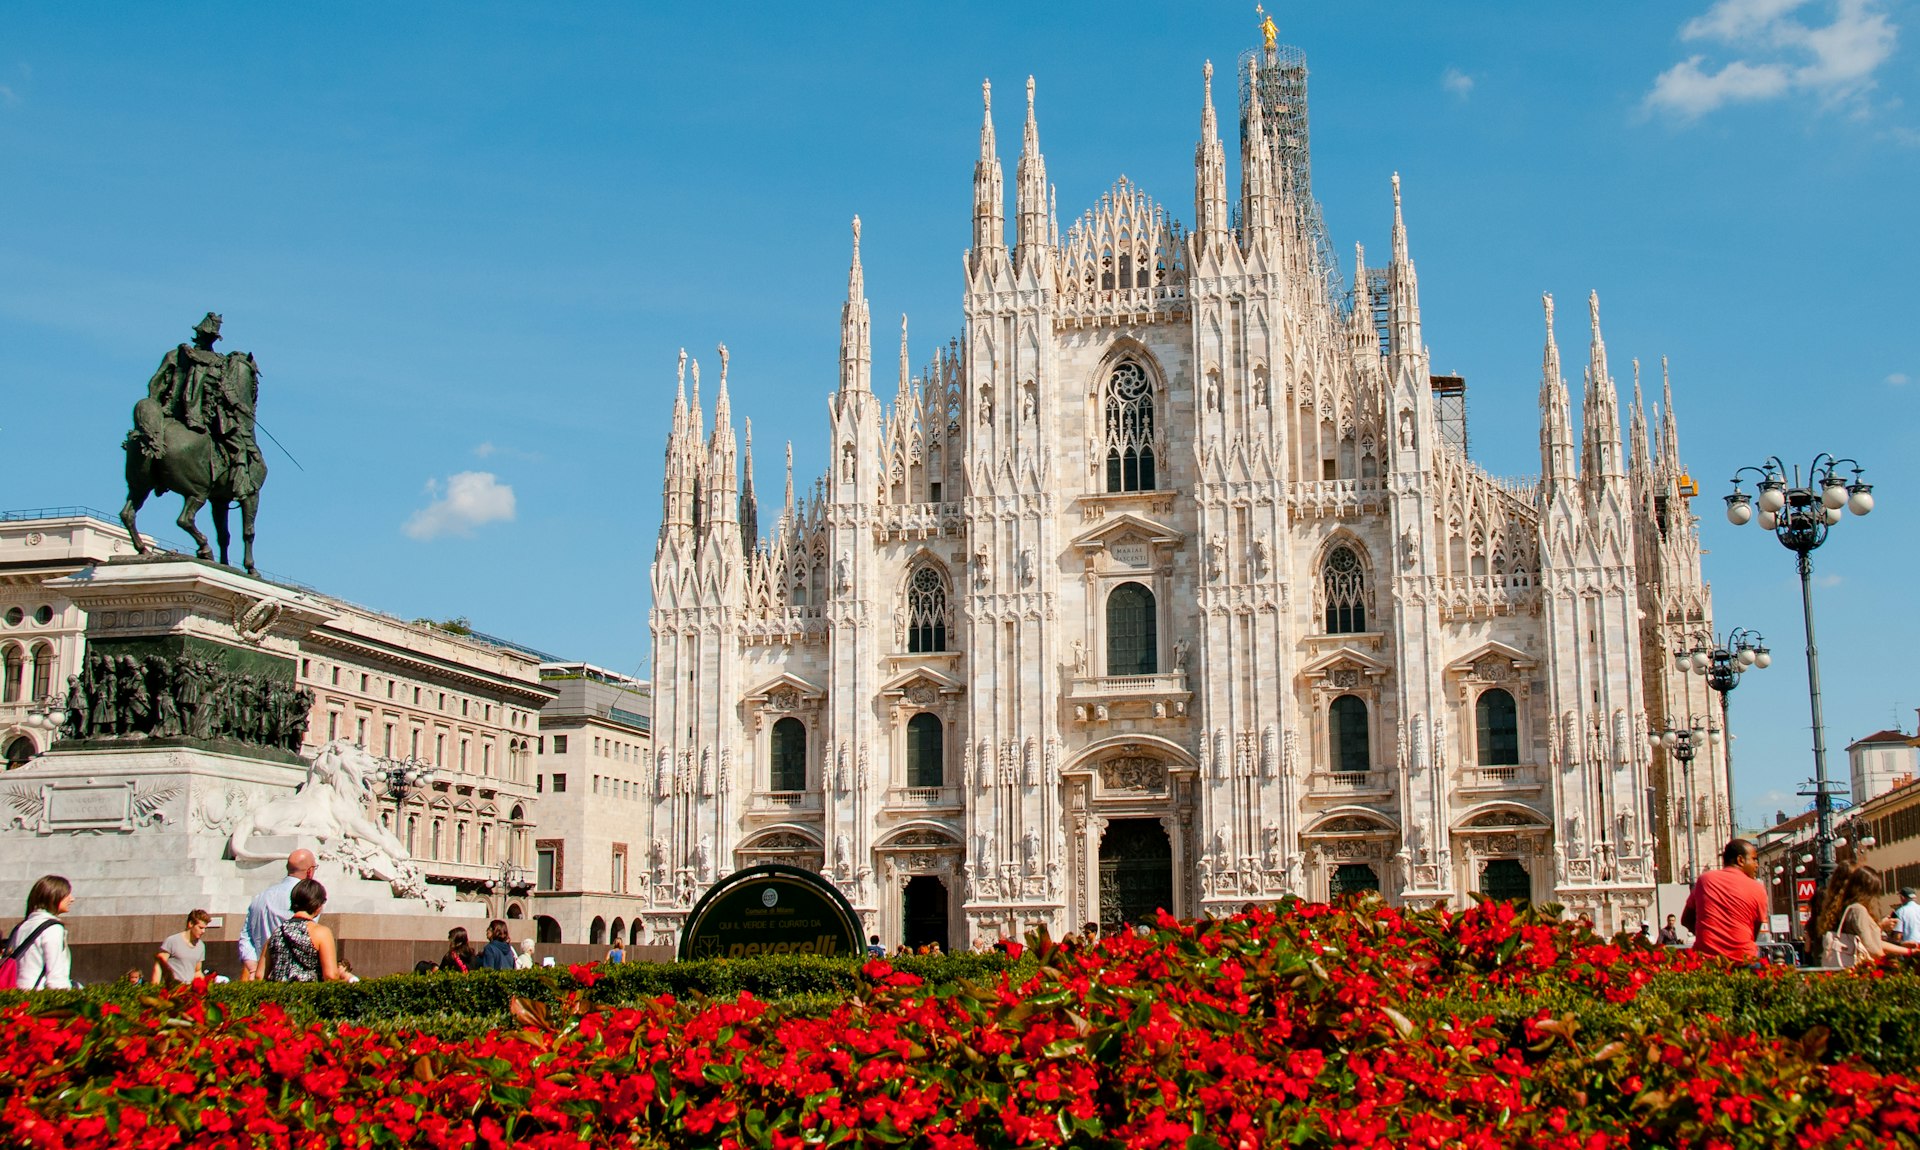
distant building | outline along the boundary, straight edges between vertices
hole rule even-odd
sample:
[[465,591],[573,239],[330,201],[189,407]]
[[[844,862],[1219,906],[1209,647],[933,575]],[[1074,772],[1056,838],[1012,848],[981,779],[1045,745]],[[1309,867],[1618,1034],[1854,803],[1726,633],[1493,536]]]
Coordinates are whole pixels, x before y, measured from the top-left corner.
[[[299,642],[298,682],[316,694],[303,751],[309,757],[332,738],[347,738],[397,765],[408,761],[436,772],[425,785],[386,794],[378,814],[434,882],[456,888],[459,898],[485,902],[502,918],[531,917],[527,897],[533,886],[534,763],[540,707],[554,695],[539,679],[544,655],[455,625],[405,621],[302,587],[335,613]],[[47,714],[62,709],[68,676],[79,672],[85,656],[86,614],[44,582],[135,553],[123,526],[107,514],[83,506],[0,512],[0,753],[11,768],[49,749],[58,736]]]
[[1916,748],[1914,736],[1894,728],[1876,732],[1849,744],[1847,750],[1851,774],[1851,798],[1857,806],[1889,791],[1901,780],[1911,780],[1920,764],[1920,748]]
[[650,760],[652,692],[649,683],[583,663],[547,663],[540,668],[541,682],[556,695],[540,712],[536,789],[541,792],[541,824],[535,847],[537,937],[541,942],[642,943],[644,840],[640,835],[649,802],[648,764]]
[[135,554],[124,528],[106,514],[83,506],[0,512],[0,753],[7,767],[16,767],[50,748],[58,733],[42,719],[52,701],[64,698],[67,677],[78,670],[84,650],[85,613],[66,598],[43,587],[44,580],[68,575],[108,558]]
[[475,633],[459,623],[408,622],[322,595],[338,612],[301,641],[298,680],[316,695],[303,753],[311,755],[333,738],[346,738],[396,765],[410,763],[434,771],[425,786],[391,790],[379,801],[380,816],[434,883],[455,887],[461,898],[489,903],[492,914],[509,919],[532,917],[527,898],[533,887],[536,746],[539,710],[553,695],[538,677],[542,654]]

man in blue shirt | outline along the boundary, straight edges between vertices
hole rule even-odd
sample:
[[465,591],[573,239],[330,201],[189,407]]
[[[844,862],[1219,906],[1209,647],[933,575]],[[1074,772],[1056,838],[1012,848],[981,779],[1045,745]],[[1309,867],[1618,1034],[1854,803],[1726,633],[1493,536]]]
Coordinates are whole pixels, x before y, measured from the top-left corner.
[[303,848],[291,852],[286,863],[286,878],[263,891],[251,901],[238,947],[243,965],[242,981],[253,981],[262,978],[261,960],[268,941],[281,925],[292,917],[290,902],[293,887],[299,882],[313,877],[317,866],[316,855],[310,850]]
[[1920,891],[1913,887],[1903,887],[1900,892],[1904,900],[1895,915],[1900,933],[1900,942],[1904,945],[1920,944]]

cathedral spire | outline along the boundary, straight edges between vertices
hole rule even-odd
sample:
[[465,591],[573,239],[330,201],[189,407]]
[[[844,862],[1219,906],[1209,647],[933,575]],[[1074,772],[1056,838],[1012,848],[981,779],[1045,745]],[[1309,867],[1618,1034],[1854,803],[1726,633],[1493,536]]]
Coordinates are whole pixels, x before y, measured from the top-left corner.
[[728,379],[729,354],[725,344],[720,344],[717,349],[720,361],[720,381],[716,399],[715,422],[709,447],[706,471],[706,494],[708,505],[705,517],[706,528],[710,531],[724,524],[737,524],[739,520],[738,481],[735,432],[732,425]]
[[1389,350],[1395,358],[1408,357],[1409,364],[1422,353],[1422,343],[1416,273],[1408,252],[1407,236],[1403,217],[1400,179],[1397,171],[1392,178],[1394,214],[1392,232],[1392,254],[1389,269],[1389,332],[1392,346]]
[[908,327],[908,316],[903,313],[901,317],[898,388],[898,394],[903,399],[909,395],[911,383],[909,356]]
[[1208,60],[1204,67],[1204,97],[1201,136],[1196,148],[1195,234],[1203,250],[1214,250],[1228,237],[1229,225],[1226,192],[1224,154],[1219,135],[1212,91],[1213,66]]
[[743,464],[738,516],[744,552],[751,553],[756,545],[759,537],[757,500],[754,489],[753,476],[752,425],[748,417],[744,422]]
[[1576,471],[1569,394],[1561,372],[1561,362],[1554,335],[1554,302],[1551,294],[1543,294],[1546,334],[1543,362],[1543,373],[1539,403],[1541,414],[1541,490],[1544,500],[1548,502],[1571,491],[1576,479]]
[[795,499],[793,477],[793,454],[792,443],[788,440],[785,449],[785,487],[782,519],[784,523],[791,524],[795,513]]
[[849,274],[848,296],[844,305],[840,356],[841,366],[840,382],[842,391],[871,392],[871,353],[869,308],[864,294],[864,280],[860,254],[861,221],[856,215],[852,222],[852,256]]
[[1638,482],[1651,474],[1654,467],[1650,448],[1640,380],[1640,363],[1636,357],[1632,360],[1633,378],[1631,411],[1629,415],[1630,461],[1632,474]]
[[1243,245],[1249,251],[1267,244],[1273,238],[1277,211],[1277,183],[1271,145],[1268,139],[1258,87],[1257,65],[1249,61],[1246,79],[1248,93],[1246,118],[1242,126],[1242,213]]
[[984,107],[979,156],[974,175],[973,246],[970,256],[970,268],[976,274],[987,261],[1005,257],[1004,197],[1002,171],[998,160],[992,119],[990,82],[983,81],[982,90]]
[[1582,474],[1591,482],[1623,478],[1625,473],[1620,456],[1620,424],[1615,387],[1608,369],[1605,347],[1601,333],[1597,292],[1592,292],[1589,299],[1591,333],[1590,360],[1586,373],[1586,384],[1582,414],[1583,450]]
[[1016,210],[1017,216],[1015,262],[1020,269],[1028,268],[1047,248],[1051,234],[1048,212],[1048,193],[1044,160],[1040,151],[1034,105],[1034,79],[1029,75],[1027,82],[1027,111],[1023,134],[1022,150],[1016,169]]
[[684,348],[679,353],[677,373],[678,381],[671,428],[667,443],[664,467],[662,536],[691,531],[693,524],[694,475],[697,452],[691,441],[691,428],[686,389],[687,354]]
[[1661,361],[1663,382],[1661,448],[1664,465],[1676,475],[1684,471],[1680,459],[1677,434],[1677,423],[1674,411],[1667,356],[1663,356]]

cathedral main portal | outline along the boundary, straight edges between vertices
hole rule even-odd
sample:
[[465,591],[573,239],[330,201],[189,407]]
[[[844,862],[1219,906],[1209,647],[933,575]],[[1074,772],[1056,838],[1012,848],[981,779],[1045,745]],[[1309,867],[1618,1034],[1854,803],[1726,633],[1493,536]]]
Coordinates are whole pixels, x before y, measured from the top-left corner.
[[1174,912],[1173,848],[1166,831],[1159,818],[1125,818],[1110,820],[1102,835],[1099,857],[1099,920],[1103,932],[1117,931],[1139,922],[1154,922],[1158,909]]

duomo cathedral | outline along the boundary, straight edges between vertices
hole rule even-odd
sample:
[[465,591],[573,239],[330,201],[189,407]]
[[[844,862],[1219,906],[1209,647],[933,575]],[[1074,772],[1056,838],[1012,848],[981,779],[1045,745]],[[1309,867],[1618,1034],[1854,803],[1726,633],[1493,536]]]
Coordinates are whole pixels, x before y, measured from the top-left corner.
[[1269,41],[1237,69],[1238,196],[1231,196],[1209,64],[1200,96],[1190,225],[1123,179],[1063,231],[1048,182],[1029,79],[1009,217],[989,89],[975,168],[962,335],[912,371],[903,320],[897,383],[877,389],[856,219],[837,382],[827,402],[828,474],[796,495],[789,449],[784,501],[764,509],[753,488],[751,427],[736,437],[723,347],[711,429],[685,354],[667,442],[663,524],[652,569],[653,742],[641,880],[650,935],[671,940],[699,893],[733,868],[785,861],[829,876],[886,940],[962,947],[1032,929],[1233,911],[1247,902],[1375,890],[1392,903],[1464,903],[1473,893],[1561,904],[1612,930],[1650,914],[1655,881],[1681,881],[1686,858],[1713,858],[1730,831],[1724,742],[1712,743],[1682,771],[1646,735],[1708,708],[1707,688],[1675,667],[1671,652],[1713,623],[1669,388],[1648,419],[1635,366],[1625,424],[1594,298],[1579,313],[1587,343],[1565,380],[1552,298],[1546,298],[1537,480],[1496,479],[1466,455],[1464,380],[1432,373],[1397,176],[1385,267],[1355,249],[1348,288],[1310,191],[1304,58]]

